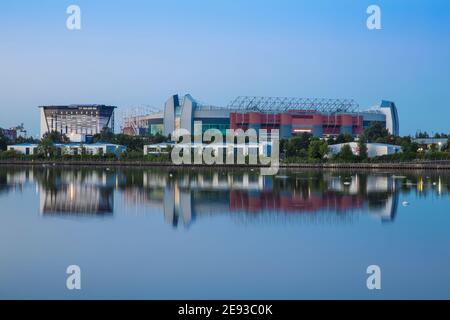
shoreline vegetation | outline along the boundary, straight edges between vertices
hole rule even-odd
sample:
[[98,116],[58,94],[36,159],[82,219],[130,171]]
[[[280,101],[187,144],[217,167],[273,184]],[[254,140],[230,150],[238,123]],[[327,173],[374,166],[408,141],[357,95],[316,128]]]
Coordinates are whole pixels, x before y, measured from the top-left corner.
[[[446,170],[450,169],[450,134],[435,134],[433,138],[447,139],[447,143],[440,146],[433,144],[419,144],[410,136],[392,136],[380,123],[374,123],[357,137],[347,134],[341,134],[335,137],[323,138],[315,137],[309,133],[302,133],[288,139],[280,139],[280,168],[318,168],[407,169],[439,169]],[[116,166],[186,168],[199,168],[203,167],[239,169],[244,168],[255,168],[270,167],[259,164],[249,164],[248,155],[244,164],[237,163],[236,158],[233,164],[221,164],[210,165],[204,164],[193,164],[176,165],[171,161],[170,150],[165,153],[144,155],[144,146],[170,141],[170,137],[159,135],[130,136],[123,134],[115,134],[105,129],[100,133],[93,136],[93,143],[112,143],[126,147],[126,152],[118,154],[112,153],[90,154],[84,147],[79,154],[66,154],[54,146],[58,143],[66,143],[70,142],[67,136],[56,131],[47,133],[39,140],[19,138],[14,143],[34,143],[39,144],[32,155],[26,155],[13,150],[6,151],[6,147],[13,143],[0,136],[0,165],[41,165],[45,166],[62,165],[85,166]],[[400,146],[403,152],[369,158],[367,143],[377,143]],[[330,147],[337,144],[344,144],[337,154],[330,154]],[[430,138],[427,132],[418,132],[415,138]],[[357,142],[357,151],[352,150],[348,143]]]

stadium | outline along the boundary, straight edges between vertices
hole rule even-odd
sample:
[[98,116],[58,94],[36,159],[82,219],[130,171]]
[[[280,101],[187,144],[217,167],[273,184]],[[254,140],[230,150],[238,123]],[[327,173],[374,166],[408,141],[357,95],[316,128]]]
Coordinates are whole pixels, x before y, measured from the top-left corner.
[[362,111],[357,103],[351,99],[319,99],[276,97],[250,97],[244,96],[238,97],[224,107],[220,107],[201,103],[188,94],[181,97],[177,94],[169,97],[164,106],[163,110],[149,113],[125,116],[122,125],[122,132],[131,135],[160,134],[168,136],[176,129],[183,128],[193,133],[194,126],[201,124],[203,132],[212,128],[220,130],[224,135],[227,129],[256,129],[254,130],[265,129],[269,132],[273,129],[279,129],[280,138],[286,139],[301,133],[306,132],[318,137],[329,137],[346,134],[358,136],[373,123],[379,123],[394,135],[399,135],[399,122],[397,110],[394,102],[384,100],[378,105]]

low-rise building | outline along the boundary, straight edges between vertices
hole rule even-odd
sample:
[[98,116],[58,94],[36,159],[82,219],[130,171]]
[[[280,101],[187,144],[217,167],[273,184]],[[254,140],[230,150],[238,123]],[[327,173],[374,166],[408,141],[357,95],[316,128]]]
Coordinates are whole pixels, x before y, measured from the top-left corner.
[[271,156],[272,144],[271,142],[248,143],[244,144],[233,144],[227,143],[213,144],[199,143],[181,144],[183,143],[176,144],[172,142],[168,143],[163,143],[148,145],[144,145],[144,155],[155,155],[166,154],[170,153],[172,149],[175,145],[180,148],[190,148],[192,153],[196,152],[201,153],[207,148],[212,148],[216,154],[221,150],[224,155],[232,148],[234,155],[241,154],[247,156],[251,154],[257,154],[261,156]]
[[[86,154],[93,155],[112,154],[119,155],[125,152],[126,148],[125,146],[109,143],[100,143],[88,144],[75,143],[63,144],[53,144],[59,150],[61,154],[66,155],[75,155]],[[28,155],[33,155],[37,153],[38,144],[19,144],[15,145],[10,145],[7,149],[23,154]]]
[[449,140],[448,138],[417,138],[412,141],[418,144],[422,151],[431,149],[434,146],[436,146],[437,150],[441,151],[443,147],[444,147],[448,144]]
[[174,143],[157,143],[159,144],[145,145],[144,144],[143,152],[144,150],[144,155],[155,155],[168,154],[173,147],[174,145]]
[[[384,144],[380,143],[367,143],[367,153],[369,158],[377,157],[378,156],[389,155],[403,152],[402,151],[402,147],[397,145]],[[332,145],[329,146],[329,155],[338,155],[341,151],[343,146],[349,145],[354,155],[359,155],[360,151],[359,144],[356,142],[345,143]]]
[[38,145],[37,144],[29,143],[22,143],[24,144],[9,145],[7,148],[8,151],[15,151],[18,153],[26,155],[33,155],[37,153],[37,149]]
[[97,155],[112,154],[119,155],[127,151],[125,146],[109,143],[104,143],[98,142],[100,143],[86,144],[77,143],[65,144],[56,144],[55,146],[61,149],[62,153],[68,155],[79,155],[84,153],[91,155]]

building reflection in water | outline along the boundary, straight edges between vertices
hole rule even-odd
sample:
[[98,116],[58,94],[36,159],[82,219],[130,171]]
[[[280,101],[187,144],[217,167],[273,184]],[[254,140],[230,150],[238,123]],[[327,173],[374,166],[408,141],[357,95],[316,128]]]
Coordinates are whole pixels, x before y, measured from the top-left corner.
[[[246,173],[219,173],[177,174],[163,175],[152,172],[143,172],[143,189],[133,189],[133,195],[125,193],[125,197],[152,202],[161,202],[166,222],[176,225],[180,223],[188,225],[201,216],[219,215],[224,213],[243,218],[268,218],[272,221],[274,216],[281,218],[287,218],[294,215],[300,216],[307,215],[306,220],[322,220],[333,217],[337,220],[345,221],[352,217],[353,212],[365,209],[387,221],[394,219],[399,200],[399,193],[395,192],[398,180],[388,176],[369,176],[357,174],[344,177],[320,173],[280,177],[262,176]],[[136,197],[135,192],[145,192],[152,189],[152,196],[144,200],[146,196]],[[154,192],[159,189],[164,192]]]
[[116,175],[103,170],[86,170],[82,169],[74,170],[47,169],[43,171],[39,171],[38,185],[40,189],[39,195],[40,201],[40,211],[43,216],[58,215],[74,215],[97,216],[105,216],[112,215],[114,210],[114,190],[116,182]]
[[403,176],[390,173],[362,173],[319,171],[305,171],[276,176],[262,176],[255,172],[200,171],[137,169],[110,170],[106,169],[64,168],[0,168],[0,195],[13,191],[20,191],[31,184],[39,194],[41,214],[45,216],[67,215],[108,216],[112,215],[114,210],[114,193],[117,189],[127,205],[136,205],[140,212],[146,212],[146,205],[163,214],[166,222],[175,226],[182,225],[188,226],[198,219],[210,216],[226,215],[241,222],[280,222],[303,221],[317,223],[332,222],[351,222],[360,215],[366,213],[372,214],[382,221],[394,221],[399,204],[401,194],[415,192],[419,196],[426,196],[448,194],[450,186],[450,175],[418,173],[410,172]]
[[0,195],[3,193],[8,193],[14,191],[22,192],[25,186],[29,185],[34,184],[35,179],[34,178],[34,170],[30,170],[19,169],[12,167],[10,168],[0,168]]

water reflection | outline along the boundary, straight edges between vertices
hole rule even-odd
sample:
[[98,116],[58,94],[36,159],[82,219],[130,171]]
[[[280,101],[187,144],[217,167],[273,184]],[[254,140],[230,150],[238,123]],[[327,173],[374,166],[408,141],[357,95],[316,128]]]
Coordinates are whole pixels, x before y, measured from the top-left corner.
[[[242,221],[278,220],[285,221],[295,216],[299,219],[316,221],[335,220],[347,221],[352,219],[352,213],[366,208],[384,220],[393,220],[397,209],[399,194],[395,192],[397,179],[387,176],[370,176],[359,174],[343,176],[320,172],[306,172],[274,177],[245,173],[224,173],[212,172],[191,174],[187,173],[171,173],[163,175],[152,172],[144,172],[142,188],[132,189],[130,197],[142,203],[149,202],[158,202],[163,209],[165,220],[174,225],[183,224],[189,226],[196,218],[226,213]],[[150,196],[146,198],[147,190],[151,190]]]
[[39,194],[39,204],[40,212],[43,216],[58,215],[101,215],[105,216],[113,214],[114,208],[114,175],[108,175],[104,172],[97,170],[90,171],[86,170],[70,170],[58,168],[30,169],[10,169],[0,171],[0,190],[6,191],[18,190],[22,190],[28,185],[34,186]]
[[27,168],[8,167],[0,169],[0,195],[10,192],[20,192],[27,187],[34,187],[39,195],[40,211],[43,216],[77,215],[90,216],[112,216],[114,212],[115,192],[126,208],[137,207],[145,214],[147,206],[162,215],[167,223],[176,226],[183,225],[188,226],[203,217],[225,215],[242,222],[310,221],[315,222],[350,222],[360,215],[366,213],[374,215],[381,221],[394,221],[402,194],[414,192],[423,197],[448,194],[450,185],[450,176],[446,173],[409,172],[404,174],[378,172],[374,173],[342,171],[309,171],[285,172],[278,176],[262,176],[255,172],[203,170],[199,171],[148,169],[117,169],[55,168],[51,167]]

